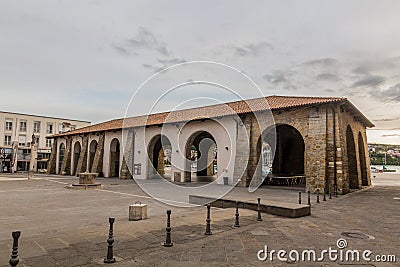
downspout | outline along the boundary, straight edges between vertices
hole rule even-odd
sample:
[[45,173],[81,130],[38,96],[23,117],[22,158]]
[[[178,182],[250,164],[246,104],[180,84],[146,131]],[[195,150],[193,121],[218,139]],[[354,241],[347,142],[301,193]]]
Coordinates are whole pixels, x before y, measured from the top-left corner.
[[337,188],[337,152],[336,135],[336,115],[335,111],[333,107],[330,108],[332,108],[333,116],[333,136],[334,154],[334,188],[338,189]]

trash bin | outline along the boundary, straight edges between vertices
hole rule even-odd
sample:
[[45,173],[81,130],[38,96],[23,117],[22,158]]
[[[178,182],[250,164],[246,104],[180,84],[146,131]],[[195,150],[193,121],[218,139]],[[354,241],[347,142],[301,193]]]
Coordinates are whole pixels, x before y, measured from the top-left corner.
[[224,185],[228,185],[228,177],[223,177],[223,179]]

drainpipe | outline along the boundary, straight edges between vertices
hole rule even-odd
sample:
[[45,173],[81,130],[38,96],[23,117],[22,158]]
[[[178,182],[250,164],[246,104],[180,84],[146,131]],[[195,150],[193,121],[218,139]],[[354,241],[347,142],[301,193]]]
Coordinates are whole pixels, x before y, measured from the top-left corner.
[[334,109],[332,106],[333,118],[333,131],[334,155],[334,188],[337,188],[337,152],[336,135],[336,114]]

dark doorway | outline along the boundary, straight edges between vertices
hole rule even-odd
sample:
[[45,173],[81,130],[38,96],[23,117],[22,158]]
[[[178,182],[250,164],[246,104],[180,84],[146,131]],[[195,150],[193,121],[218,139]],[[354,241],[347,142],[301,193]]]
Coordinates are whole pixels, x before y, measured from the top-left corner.
[[119,173],[120,157],[120,144],[118,139],[116,138],[115,138],[111,141],[110,146],[110,173],[109,177],[119,177]]
[[350,189],[359,189],[358,175],[357,166],[356,150],[353,132],[350,126],[347,126],[346,134],[347,152],[348,163],[349,181],[349,185]]
[[358,146],[359,154],[360,166],[362,182],[362,186],[367,186],[369,185],[368,180],[368,175],[366,163],[366,157],[364,145],[364,140],[362,136],[361,132],[359,132],[358,137]]

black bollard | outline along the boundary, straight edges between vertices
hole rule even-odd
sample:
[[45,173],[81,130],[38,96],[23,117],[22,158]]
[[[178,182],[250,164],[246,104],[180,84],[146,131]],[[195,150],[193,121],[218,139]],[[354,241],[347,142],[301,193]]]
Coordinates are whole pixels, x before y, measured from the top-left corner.
[[309,191],[307,191],[308,197],[308,205],[311,206],[311,192]]
[[173,245],[173,243],[171,241],[171,233],[170,220],[171,210],[167,210],[167,219],[166,236],[166,240],[162,245],[166,247],[172,247]]
[[20,236],[21,232],[19,231],[14,231],[13,233],[12,231],[13,243],[12,252],[11,257],[9,261],[10,266],[17,266],[19,262],[18,251],[18,240]]
[[235,222],[234,227],[240,227],[239,220],[239,209],[238,205],[239,207],[239,203],[237,200],[236,205],[236,209],[235,218]]
[[323,200],[324,201],[326,201],[326,195],[324,191]]
[[338,190],[337,189],[337,185],[334,185],[334,196],[337,197]]
[[210,211],[211,205],[209,204],[207,204],[207,213],[206,224],[206,228],[205,235],[212,235],[210,221],[211,221],[210,216]]
[[257,211],[258,212],[257,221],[262,221],[261,214],[261,213],[260,198],[257,198],[258,202]]
[[332,194],[333,193],[329,192],[329,199],[332,199]]
[[114,257],[113,256],[113,245],[114,241],[113,234],[113,225],[115,221],[115,218],[109,218],[109,225],[110,223],[109,229],[109,233],[107,241],[108,245],[107,256],[104,260],[104,263],[113,263],[116,261]]
[[299,204],[302,204],[301,197],[301,192],[299,192]]
[[321,203],[320,202],[319,189],[317,189],[317,203]]

